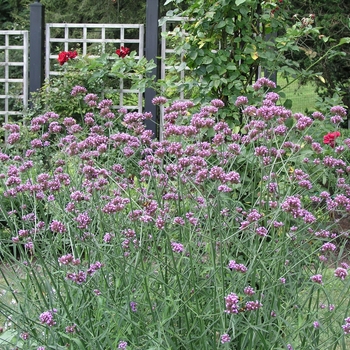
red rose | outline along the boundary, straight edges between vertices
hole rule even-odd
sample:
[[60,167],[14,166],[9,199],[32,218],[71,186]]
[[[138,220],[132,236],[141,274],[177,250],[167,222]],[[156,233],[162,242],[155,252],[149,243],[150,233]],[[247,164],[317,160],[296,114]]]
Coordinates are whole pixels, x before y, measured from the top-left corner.
[[59,53],[58,58],[59,64],[62,65],[70,59],[77,57],[77,51],[63,51]]
[[324,144],[329,144],[333,149],[335,145],[335,140],[341,135],[339,131],[334,131],[336,132],[332,132],[325,135],[323,139]]
[[124,58],[126,56],[130,53],[130,49],[126,47],[122,46],[121,45],[120,49],[118,49],[116,50],[116,54],[120,57]]

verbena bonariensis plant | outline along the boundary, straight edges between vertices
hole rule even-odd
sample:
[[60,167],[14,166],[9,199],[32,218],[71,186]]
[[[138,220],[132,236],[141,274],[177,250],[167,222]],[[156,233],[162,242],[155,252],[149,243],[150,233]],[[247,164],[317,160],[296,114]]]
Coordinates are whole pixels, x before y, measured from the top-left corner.
[[[320,112],[310,117],[292,112],[278,105],[278,94],[266,91],[274,84],[263,77],[252,86],[262,100],[260,105],[250,106],[246,97],[239,97],[235,104],[241,111],[245,124],[240,133],[233,132],[225,122],[214,117],[223,104],[219,99],[199,108],[190,101],[176,101],[165,108],[163,141],[156,141],[142,123],[151,115],[112,110],[112,100],[101,100],[81,87],[75,87],[72,92],[77,99],[92,104],[81,126],[74,119],[49,112],[34,118],[29,126],[5,125],[8,144],[0,155],[3,185],[1,242],[3,287],[0,311],[4,317],[2,341],[22,349],[261,349],[345,349],[350,326],[348,265],[344,259],[349,230],[340,224],[349,218],[350,202],[349,165],[345,157],[350,147],[350,139],[344,139],[336,130],[346,110],[336,105],[325,118]],[[117,118],[122,118],[128,133],[114,132]],[[154,104],[167,104],[165,97],[157,97]],[[213,128],[215,137],[207,138],[207,130]],[[330,132],[323,140],[322,125]]]

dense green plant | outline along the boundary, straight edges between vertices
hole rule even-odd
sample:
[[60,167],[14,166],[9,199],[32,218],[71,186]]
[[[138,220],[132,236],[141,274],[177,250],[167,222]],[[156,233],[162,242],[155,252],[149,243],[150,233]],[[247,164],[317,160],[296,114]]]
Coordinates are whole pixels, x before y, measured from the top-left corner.
[[[244,96],[239,96],[235,102],[243,117],[244,126],[239,134],[217,116],[224,103],[216,98],[208,105],[196,105],[190,101],[177,101],[168,105],[164,97],[154,98],[154,104],[165,104],[163,141],[155,140],[143,124],[150,113],[112,113],[113,100],[98,100],[87,111],[82,107],[83,122],[51,112],[36,116],[28,126],[4,125],[9,134],[7,146],[0,154],[1,179],[5,197],[11,201],[11,209],[0,200],[2,222],[6,221],[11,236],[1,237],[3,288],[0,311],[4,318],[4,332],[0,337],[2,348],[41,349],[226,349],[347,349],[346,336],[350,331],[349,276],[344,251],[350,230],[340,223],[349,216],[350,197],[349,164],[345,154],[349,152],[350,140],[339,133],[338,127],[346,112],[341,106],[333,106],[328,114],[314,113],[311,118],[278,105],[279,95],[270,91],[274,83],[264,78],[253,84],[255,106]],[[88,105],[90,92],[79,86],[73,88],[72,95],[79,106]],[[117,118],[122,118],[128,132],[120,132]],[[213,137],[208,141],[208,130],[213,130]]]
[[[242,94],[252,96],[252,92],[248,87],[262,74],[269,75],[277,72],[292,80],[319,77],[317,67],[339,51],[339,47],[348,41],[339,42],[338,37],[336,42],[323,34],[321,28],[315,25],[313,15],[295,17],[293,22],[286,21],[290,16],[289,1],[231,0],[209,1],[198,0],[193,2],[187,11],[181,14],[190,19],[183,24],[179,25],[177,30],[170,32],[170,38],[177,34],[183,39],[182,45],[177,45],[177,52],[184,55],[183,62],[174,67],[179,71],[190,69],[190,75],[179,88],[190,91],[197,86],[202,101],[218,98],[222,99],[230,110],[228,113],[232,119],[233,104],[238,95]],[[309,54],[309,41],[316,41],[321,45],[327,42],[331,43],[318,57]],[[308,55],[309,61],[307,65],[301,67],[297,60],[292,58],[296,55]],[[240,116],[235,116],[236,125],[241,123]],[[178,15],[177,11],[171,11],[170,15]],[[221,111],[221,116],[225,118],[225,113]],[[172,3],[182,2],[174,0]]]
[[[317,58],[321,56],[343,37],[350,37],[350,27],[349,18],[350,4],[346,1],[332,0],[328,1],[322,0],[310,2],[311,1],[300,1],[296,0],[289,3],[288,13],[296,15],[288,19],[291,23],[297,19],[312,14],[314,20],[318,27],[322,27],[322,34],[326,40],[316,40],[310,37],[305,39],[304,44],[308,48],[307,55],[302,55],[294,53],[292,59],[298,61],[301,67],[305,68]],[[314,69],[321,74],[317,77],[314,76],[308,77],[313,80],[318,87],[318,93],[324,97],[332,96],[334,93],[341,94],[344,103],[348,106],[350,105],[349,97],[349,75],[350,63],[349,59],[350,43],[337,48],[333,52],[327,59],[319,62]]]

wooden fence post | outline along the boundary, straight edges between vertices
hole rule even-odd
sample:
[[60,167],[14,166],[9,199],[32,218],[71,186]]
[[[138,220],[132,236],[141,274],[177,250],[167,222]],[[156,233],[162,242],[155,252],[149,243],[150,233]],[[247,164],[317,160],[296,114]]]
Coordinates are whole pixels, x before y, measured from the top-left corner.
[[[159,56],[159,33],[158,29],[159,9],[159,0],[147,0],[146,7],[146,24],[145,47],[145,55],[148,61],[153,59],[157,66],[157,67],[153,69],[152,74],[156,76],[156,80],[159,78],[159,66],[157,57]],[[145,93],[145,112],[151,112],[153,116],[152,120],[147,120],[145,124],[146,124],[146,128],[153,131],[155,137],[158,137],[158,130],[157,125],[159,124],[156,106],[152,104],[152,100],[156,95],[156,91],[150,88],[146,88]]]
[[44,10],[44,6],[38,0],[30,5],[30,42],[29,40],[30,48],[29,77],[29,90],[30,94],[39,90],[42,86],[44,82],[44,33],[45,29]]

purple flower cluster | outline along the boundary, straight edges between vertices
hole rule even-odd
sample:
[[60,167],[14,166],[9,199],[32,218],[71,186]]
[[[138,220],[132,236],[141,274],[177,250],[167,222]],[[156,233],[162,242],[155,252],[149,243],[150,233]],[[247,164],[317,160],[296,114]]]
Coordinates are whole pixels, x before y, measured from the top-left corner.
[[[163,256],[167,246],[174,254],[175,261],[182,262],[174,273],[183,273],[186,282],[183,286],[185,293],[190,281],[181,269],[189,263],[197,263],[205,273],[194,274],[200,285],[212,286],[212,266],[222,272],[221,262],[231,255],[245,264],[230,260],[224,269],[223,279],[233,279],[242,295],[231,293],[224,297],[225,313],[232,314],[258,310],[269,303],[272,288],[288,290],[293,278],[273,280],[270,288],[263,291],[246,284],[263,275],[255,258],[250,260],[254,247],[262,248],[261,260],[265,253],[278,257],[279,276],[289,276],[290,267],[299,267],[298,255],[301,249],[314,250],[313,265],[319,265],[340,249],[337,242],[350,234],[327,229],[326,220],[348,215],[350,211],[350,185],[348,180],[350,171],[344,152],[350,148],[350,139],[338,142],[337,147],[321,147],[322,135],[312,132],[320,121],[337,123],[347,114],[340,106],[332,107],[330,119],[317,111],[310,116],[294,113],[276,104],[280,95],[269,91],[258,106],[249,106],[247,97],[239,96],[235,103],[247,121],[238,132],[217,114],[225,104],[218,98],[194,112],[194,102],[183,100],[172,103],[162,96],[152,99],[155,105],[164,105],[164,129],[160,140],[153,139],[150,130],[145,129],[145,121],[151,118],[150,113],[129,112],[123,108],[116,113],[111,99],[99,100],[97,95],[89,93],[83,87],[75,86],[71,95],[85,101],[85,108],[92,108],[84,116],[82,126],[73,117],[60,117],[52,112],[33,118],[30,124],[28,149],[19,152],[12,146],[10,155],[0,152],[4,196],[24,205],[7,209],[7,219],[18,228],[11,241],[25,248],[26,262],[23,267],[28,269],[44,234],[48,234],[60,250],[53,268],[58,269],[57,276],[66,277],[68,287],[87,294],[100,301],[108,297],[110,289],[117,288],[115,274],[120,265],[127,273],[141,262],[153,266],[148,279],[155,274],[160,282],[161,269],[168,269]],[[129,301],[137,287],[119,289],[129,295],[121,301],[136,319],[144,311],[144,302]],[[9,134],[8,144],[19,142],[24,127],[7,123],[4,127]],[[274,88],[276,84],[262,77],[253,86],[253,95],[262,95],[265,89]],[[50,168],[38,167],[38,159],[51,149],[57,150],[57,156],[50,159]],[[50,327],[55,326],[55,310],[41,313],[39,322]],[[348,266],[343,262],[334,271],[334,277],[344,280],[348,277]],[[322,274],[315,274],[305,280],[322,285]],[[190,287],[188,304],[197,296],[197,284]],[[228,333],[216,338],[223,344],[232,341]],[[116,130],[117,114],[122,121],[125,132]],[[157,287],[156,293],[151,289],[151,299],[163,294],[163,289]],[[279,256],[286,242],[291,254]],[[280,310],[275,305],[270,317],[281,316]],[[74,333],[77,326],[71,324],[66,327],[66,333]],[[350,321],[345,320],[344,333],[350,333]],[[108,261],[117,256],[119,260],[111,269]],[[117,349],[125,349],[128,342],[120,341]],[[251,300],[253,295],[260,295],[262,300]],[[99,277],[108,284],[105,291]],[[37,208],[48,214],[45,219]],[[214,265],[206,266],[215,256]],[[173,288],[169,275],[169,291]],[[324,181],[319,174],[327,174]],[[25,204],[22,198],[31,198]],[[215,217],[215,208],[221,215]]]
[[56,314],[57,312],[57,310],[55,309],[47,311],[46,311],[40,314],[39,319],[41,323],[41,324],[45,324],[49,326],[50,327],[54,326],[56,323],[53,316],[55,312]]
[[238,307],[239,300],[238,296],[234,293],[231,293],[225,297],[225,304],[226,310],[225,308],[225,313],[232,314],[238,314],[239,310],[239,305]]
[[240,263],[236,263],[236,261],[234,260],[230,260],[228,266],[228,267],[230,270],[234,270],[238,272],[245,273],[246,273],[248,269],[247,268],[246,266]]
[[345,323],[346,324],[342,325],[343,330],[345,335],[350,334],[350,317],[346,317],[348,318],[345,318]]

